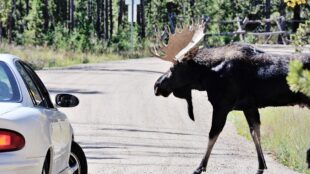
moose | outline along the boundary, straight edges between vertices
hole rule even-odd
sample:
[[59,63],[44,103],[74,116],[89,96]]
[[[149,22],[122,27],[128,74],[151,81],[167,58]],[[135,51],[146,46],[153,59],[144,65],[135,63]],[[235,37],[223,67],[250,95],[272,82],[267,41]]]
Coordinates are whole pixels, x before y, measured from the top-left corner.
[[[173,34],[169,34],[168,44],[164,43],[157,44],[152,47],[151,51],[155,56],[164,60],[173,62],[173,66],[157,80],[154,86],[155,95],[158,96],[168,97],[172,92],[176,98],[186,99],[188,106],[188,115],[194,121],[194,116],[191,90],[207,91],[208,99],[213,108],[212,121],[207,150],[199,166],[194,172],[194,174],[200,174],[206,171],[207,164],[213,147],[225,125],[228,113],[233,110],[243,111],[250,129],[250,133],[255,144],[259,163],[257,174],[263,174],[267,168],[260,142],[261,137],[260,132],[260,114],[258,109],[270,106],[285,106],[298,105],[310,107],[310,97],[298,92],[296,93],[291,91],[286,80],[289,62],[294,59],[300,60],[303,64],[305,68],[310,69],[310,55],[306,54],[302,54],[291,56],[269,54],[257,49],[250,45],[235,43],[220,47],[214,48],[199,48],[197,45],[204,36],[204,25],[200,24],[184,28],[183,31]],[[307,157],[310,158],[310,150]],[[310,168],[310,159],[308,159],[309,166]]]

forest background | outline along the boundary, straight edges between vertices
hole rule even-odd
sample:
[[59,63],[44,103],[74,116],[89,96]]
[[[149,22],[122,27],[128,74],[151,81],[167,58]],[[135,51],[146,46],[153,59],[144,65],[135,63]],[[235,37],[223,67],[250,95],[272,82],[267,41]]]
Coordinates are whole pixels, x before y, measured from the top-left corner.
[[[148,48],[150,44],[150,40],[154,35],[154,31],[164,31],[168,26],[168,13],[167,4],[171,1],[159,0],[141,0],[137,11],[137,21],[134,25],[134,51],[130,50],[132,46],[130,38],[130,24],[128,21],[128,7],[125,3],[125,0],[0,0],[0,51],[5,52],[8,50],[34,63],[38,68],[54,66],[63,66],[75,63],[81,63],[96,62],[108,59],[133,58],[145,56],[149,55]],[[207,25],[207,33],[223,33],[236,31],[237,23],[234,22],[223,25],[223,21],[228,21],[235,20],[238,16],[241,20],[247,17],[254,20],[258,19],[273,18],[284,16],[288,21],[283,23],[283,27],[286,31],[295,33],[298,27],[305,19],[309,19],[309,14],[310,6],[307,4],[297,5],[293,7],[287,7],[285,0],[256,0],[252,1],[240,0],[181,0],[177,1],[172,1],[176,5],[176,25],[183,25],[187,24],[192,20],[198,21],[204,17],[208,17],[211,22]],[[206,45],[211,47],[226,44],[233,41],[238,41],[240,38],[232,35],[216,36],[211,35],[205,39]],[[268,23],[265,25],[261,25],[254,28],[249,27],[249,30],[254,30],[258,32],[275,30],[275,25]],[[245,41],[251,43],[257,43],[261,39],[248,36]],[[269,42],[277,42],[276,37]],[[35,53],[37,54],[27,54],[27,52]],[[49,58],[52,54],[54,58]]]

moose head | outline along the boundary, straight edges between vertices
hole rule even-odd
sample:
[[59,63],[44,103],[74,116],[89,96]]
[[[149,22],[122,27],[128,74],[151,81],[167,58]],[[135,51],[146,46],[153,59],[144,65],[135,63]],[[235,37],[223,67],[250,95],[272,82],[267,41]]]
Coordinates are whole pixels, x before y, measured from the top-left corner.
[[191,66],[187,65],[191,62],[185,62],[180,62],[176,63],[173,67],[170,68],[170,70],[160,77],[156,82],[154,86],[155,95],[157,96],[161,96],[168,97],[172,92],[175,97],[177,97],[186,100],[188,105],[188,113],[190,118],[194,121],[194,115],[193,111],[192,98],[191,89],[192,89],[191,85],[193,81],[191,75],[190,77],[190,72]]
[[155,56],[164,60],[172,62],[173,66],[164,74],[157,80],[154,87],[155,95],[160,96],[168,97],[172,92],[175,97],[181,98],[186,100],[188,104],[188,113],[190,118],[194,121],[194,117],[193,110],[191,89],[193,89],[193,85],[195,81],[195,77],[190,76],[195,70],[194,62],[190,59],[200,50],[196,46],[199,42],[204,36],[204,23],[188,27],[187,27],[180,32],[176,32],[175,34],[169,34],[169,40],[167,46],[164,42],[159,46],[152,47],[151,51]]

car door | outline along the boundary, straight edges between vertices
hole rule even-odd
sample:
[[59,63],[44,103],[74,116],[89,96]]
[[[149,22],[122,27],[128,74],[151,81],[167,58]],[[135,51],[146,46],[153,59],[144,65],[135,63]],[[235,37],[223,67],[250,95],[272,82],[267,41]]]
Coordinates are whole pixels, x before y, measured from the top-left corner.
[[62,113],[57,110],[59,109],[54,108],[53,104],[50,99],[49,93],[40,79],[30,66],[23,62],[19,61],[16,64],[28,88],[29,93],[33,100],[34,106],[44,115],[45,115],[48,120],[50,129],[50,135],[53,149],[54,153],[53,156],[54,160],[53,169],[53,173],[59,173],[64,170],[68,166],[68,162],[70,151],[72,135],[70,125],[68,121],[66,116]]

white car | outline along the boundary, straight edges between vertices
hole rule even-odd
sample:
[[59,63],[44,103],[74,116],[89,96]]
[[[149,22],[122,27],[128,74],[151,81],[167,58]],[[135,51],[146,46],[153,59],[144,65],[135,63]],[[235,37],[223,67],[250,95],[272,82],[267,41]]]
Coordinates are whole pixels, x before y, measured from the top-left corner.
[[68,94],[58,94],[56,97],[56,104],[54,105],[50,99],[50,95],[41,80],[29,65],[14,56],[10,55],[0,54],[0,174],[87,174],[87,162],[83,151],[78,144],[74,142],[73,130],[66,116],[56,108],[59,107],[73,107],[78,105],[79,101],[76,97]]

